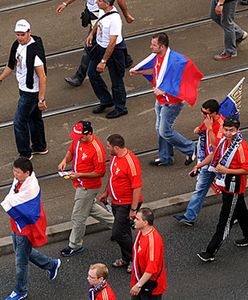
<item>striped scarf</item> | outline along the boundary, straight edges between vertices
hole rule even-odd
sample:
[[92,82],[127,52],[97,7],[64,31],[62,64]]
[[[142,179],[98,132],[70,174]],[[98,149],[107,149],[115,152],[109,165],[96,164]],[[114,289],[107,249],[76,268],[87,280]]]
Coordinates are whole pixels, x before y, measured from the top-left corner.
[[239,146],[243,139],[242,135],[239,131],[231,143],[224,152],[224,147],[226,140],[225,136],[222,138],[217,147],[212,160],[208,169],[211,172],[215,172],[216,174],[216,184],[220,186],[225,187],[225,182],[226,174],[218,173],[215,168],[219,164],[223,165],[224,167],[229,168],[229,167],[236,152],[239,147]]
[[91,300],[95,300],[95,294],[99,293],[99,292],[105,288],[106,288],[106,280],[102,280],[104,281],[99,284],[100,285],[95,286],[91,286],[89,289],[89,299]]

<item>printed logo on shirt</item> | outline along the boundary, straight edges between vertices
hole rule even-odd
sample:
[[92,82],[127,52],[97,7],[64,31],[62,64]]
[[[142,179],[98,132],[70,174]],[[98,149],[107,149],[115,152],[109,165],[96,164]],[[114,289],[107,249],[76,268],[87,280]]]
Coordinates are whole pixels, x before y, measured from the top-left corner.
[[88,157],[87,154],[83,153],[82,156],[82,160],[84,160]]
[[139,252],[142,250],[140,245],[139,244],[138,251]]
[[120,168],[119,170],[118,166],[115,172],[115,173],[117,176],[120,171]]

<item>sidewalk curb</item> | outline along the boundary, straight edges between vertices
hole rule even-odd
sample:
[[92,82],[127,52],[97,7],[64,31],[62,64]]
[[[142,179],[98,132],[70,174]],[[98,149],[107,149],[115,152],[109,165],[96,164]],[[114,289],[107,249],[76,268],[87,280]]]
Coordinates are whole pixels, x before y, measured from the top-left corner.
[[[182,211],[184,211],[186,207],[188,202],[192,195],[192,192],[188,193],[166,198],[164,198],[153,202],[143,203],[143,207],[147,207],[151,208],[154,212],[156,217],[159,217],[168,215]],[[64,240],[68,240],[69,236],[72,226],[70,220],[69,222],[61,223],[56,225],[48,226],[47,229],[48,243],[52,243]],[[10,235],[6,237],[0,238],[0,256],[12,253],[13,252],[12,243],[12,239]],[[87,225],[86,234],[89,234],[102,231],[108,229],[93,218],[89,217],[86,224]],[[211,190],[207,195],[207,196],[204,202],[204,206],[211,205],[215,204],[220,202],[220,196],[216,196]]]

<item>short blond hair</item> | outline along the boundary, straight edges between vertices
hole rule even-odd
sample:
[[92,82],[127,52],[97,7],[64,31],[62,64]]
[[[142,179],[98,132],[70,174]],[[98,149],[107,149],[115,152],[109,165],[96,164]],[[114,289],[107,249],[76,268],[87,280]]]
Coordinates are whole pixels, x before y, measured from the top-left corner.
[[102,263],[98,263],[90,265],[89,269],[92,270],[96,269],[96,274],[98,278],[103,277],[105,279],[106,279],[109,273],[108,269],[106,265]]

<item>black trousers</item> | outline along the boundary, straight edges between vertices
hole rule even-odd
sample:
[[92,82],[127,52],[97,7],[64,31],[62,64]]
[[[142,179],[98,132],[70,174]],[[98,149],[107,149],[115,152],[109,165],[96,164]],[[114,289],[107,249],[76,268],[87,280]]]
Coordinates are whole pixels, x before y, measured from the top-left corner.
[[117,242],[121,249],[122,259],[128,263],[132,261],[132,252],[133,242],[132,238],[131,225],[129,217],[129,213],[130,211],[131,205],[112,205],[112,209],[114,217],[115,217],[112,230],[112,235],[113,239]]
[[223,203],[221,209],[219,217],[219,221],[217,225],[216,231],[211,240],[208,246],[206,251],[211,254],[216,254],[224,240],[226,239],[229,234],[233,224],[233,220],[237,219],[244,236],[248,238],[248,213],[246,205],[244,199],[244,194],[233,194],[222,192],[222,199]]

